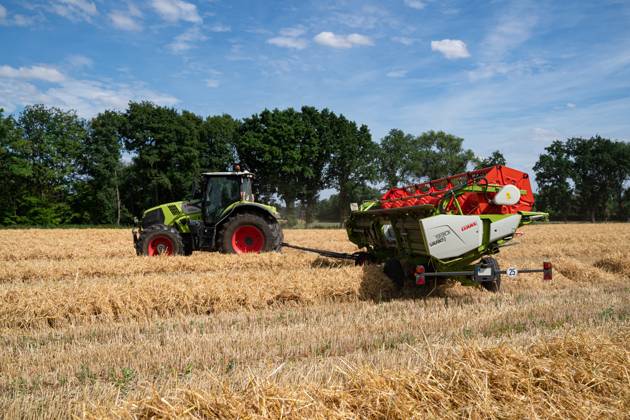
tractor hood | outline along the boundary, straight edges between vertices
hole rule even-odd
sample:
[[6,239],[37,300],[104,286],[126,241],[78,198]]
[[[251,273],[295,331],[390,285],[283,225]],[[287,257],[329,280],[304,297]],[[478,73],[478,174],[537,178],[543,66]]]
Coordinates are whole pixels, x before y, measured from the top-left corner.
[[142,224],[143,228],[156,224],[163,224],[169,226],[173,224],[179,218],[186,216],[196,219],[201,217],[201,206],[199,200],[194,200],[192,201],[179,201],[162,204],[148,209],[143,213]]
[[173,216],[183,214],[189,215],[201,212],[201,205],[200,200],[193,200],[191,201],[179,201],[162,204],[145,210],[143,214],[143,218],[147,216],[148,214],[157,210],[166,210],[170,212]]

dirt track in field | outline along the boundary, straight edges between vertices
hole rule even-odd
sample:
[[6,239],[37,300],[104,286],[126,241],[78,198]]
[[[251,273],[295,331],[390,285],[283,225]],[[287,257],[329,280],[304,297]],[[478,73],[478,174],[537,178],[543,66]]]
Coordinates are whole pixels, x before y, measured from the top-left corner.
[[[523,275],[516,280],[505,279],[499,295],[459,285],[438,290],[430,297],[421,297],[412,287],[397,292],[377,267],[360,267],[290,250],[277,254],[239,256],[197,253],[190,257],[141,258],[134,255],[130,232],[123,230],[0,230],[0,316],[0,411],[11,417],[20,414],[58,416],[69,413],[102,416],[178,416],[190,408],[195,415],[255,416],[342,417],[355,413],[368,417],[389,416],[404,418],[411,415],[492,416],[623,417],[630,407],[628,367],[630,295],[630,224],[601,225],[543,225],[526,227],[519,245],[505,248],[498,258],[502,266],[539,267],[544,259],[555,263],[554,282],[543,282],[539,274]],[[356,251],[342,230],[286,230],[286,241],[300,245],[347,252]],[[596,344],[602,346],[600,360],[585,355]],[[582,411],[572,409],[579,396],[587,401]],[[539,349],[556,349],[545,356]],[[491,369],[503,370],[496,378]],[[571,351],[575,360],[565,359]],[[501,398],[492,396],[501,389]]]

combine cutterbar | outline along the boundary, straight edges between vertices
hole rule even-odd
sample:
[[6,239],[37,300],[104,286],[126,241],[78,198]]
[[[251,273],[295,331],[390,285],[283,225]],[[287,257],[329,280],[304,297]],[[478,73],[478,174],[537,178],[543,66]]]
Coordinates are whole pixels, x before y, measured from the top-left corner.
[[[528,174],[504,166],[498,165],[405,187],[389,189],[379,200],[364,202],[360,207],[355,205],[346,224],[349,239],[361,248],[365,247],[367,252],[361,257],[365,260],[385,263],[384,272],[398,284],[402,284],[406,278],[414,279],[418,285],[435,285],[440,279],[455,278],[462,282],[480,284],[490,291],[499,290],[501,273],[513,277],[519,270],[512,268],[501,272],[496,260],[489,255],[499,253],[499,248],[514,238],[518,227],[547,218],[547,213],[532,212],[534,199]],[[551,275],[551,265],[546,262],[543,269],[526,269],[519,272],[543,272],[548,280]]]

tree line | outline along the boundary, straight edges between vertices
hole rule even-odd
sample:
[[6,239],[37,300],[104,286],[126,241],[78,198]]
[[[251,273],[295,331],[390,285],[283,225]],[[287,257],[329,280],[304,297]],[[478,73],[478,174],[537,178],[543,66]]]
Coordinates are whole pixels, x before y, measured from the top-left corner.
[[[0,207],[0,225],[128,224],[145,209],[161,203],[179,200],[189,196],[201,172],[230,170],[236,161],[256,174],[255,188],[260,200],[279,204],[291,224],[299,215],[308,223],[318,220],[339,221],[345,219],[350,203],[376,197],[386,188],[440,177],[474,168],[507,163],[499,150],[483,159],[464,147],[462,138],[440,131],[428,131],[416,136],[394,129],[376,143],[369,129],[327,109],[309,107],[266,110],[241,120],[226,114],[203,117],[188,111],[180,111],[146,102],[130,102],[125,112],[105,111],[88,120],[78,117],[75,112],[41,105],[28,106],[16,115],[7,116],[0,110],[0,187],[4,205]],[[575,138],[565,143],[553,143],[541,157],[535,169],[539,180],[541,205],[557,214],[584,215],[579,202],[591,192],[586,186],[589,182],[607,194],[606,205],[595,208],[589,217],[603,218],[627,215],[628,169],[617,169],[615,186],[606,176],[590,177],[580,168],[591,163],[579,154],[588,149]],[[594,147],[607,142],[618,148],[613,154],[618,161],[629,145],[597,138]],[[319,199],[324,189],[333,189],[338,192],[324,201]],[[558,199],[556,179],[566,186],[558,190],[564,198]],[[557,165],[567,169],[559,173]]]
[[553,218],[559,220],[589,220],[593,222],[600,220],[628,220],[630,216],[630,143],[606,139],[599,136],[595,136],[588,139],[580,138],[571,138],[564,141],[557,140],[545,149],[545,153],[541,154],[534,168],[538,185],[537,206],[550,212]]

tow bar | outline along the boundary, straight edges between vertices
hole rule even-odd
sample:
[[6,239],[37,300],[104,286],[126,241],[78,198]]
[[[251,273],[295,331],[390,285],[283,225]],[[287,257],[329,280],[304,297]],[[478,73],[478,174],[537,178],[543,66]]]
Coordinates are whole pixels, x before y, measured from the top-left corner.
[[355,261],[355,263],[361,259],[364,252],[357,252],[352,254],[336,252],[335,251],[323,250],[293,245],[286,243],[282,243],[282,246],[288,248],[299,250],[301,251],[315,253],[325,257]]

